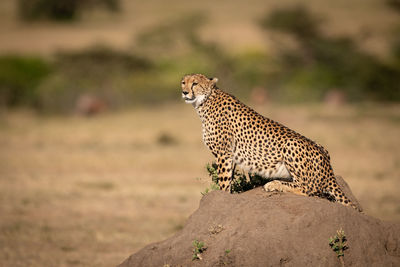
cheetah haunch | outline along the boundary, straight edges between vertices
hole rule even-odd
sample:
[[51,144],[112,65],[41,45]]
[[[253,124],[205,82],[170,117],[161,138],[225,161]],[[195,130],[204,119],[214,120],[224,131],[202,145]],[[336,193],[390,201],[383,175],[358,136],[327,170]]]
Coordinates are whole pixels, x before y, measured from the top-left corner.
[[230,191],[234,171],[236,164],[247,172],[255,173],[267,178],[291,178],[293,182],[275,180],[264,185],[266,191],[290,192],[301,195],[324,197],[347,206],[358,207],[346,197],[336,181],[330,162],[330,156],[324,148],[311,140],[292,130],[268,118],[264,117],[242,103],[233,96],[221,90],[216,85],[218,78],[208,78],[201,74],[184,75],[181,84],[184,101],[193,105],[201,119],[203,132],[203,141],[216,158],[219,185],[221,190]]

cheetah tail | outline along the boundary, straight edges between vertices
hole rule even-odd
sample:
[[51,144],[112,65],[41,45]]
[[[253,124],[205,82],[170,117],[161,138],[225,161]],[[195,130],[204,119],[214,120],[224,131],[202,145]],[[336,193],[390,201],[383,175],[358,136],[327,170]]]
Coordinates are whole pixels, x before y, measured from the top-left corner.
[[339,186],[336,181],[333,181],[333,189],[331,190],[327,188],[326,187],[327,190],[325,192],[329,199],[330,199],[335,202],[337,202],[345,206],[349,206],[355,209],[360,212],[362,212],[362,210],[360,206],[354,203],[347,197]]

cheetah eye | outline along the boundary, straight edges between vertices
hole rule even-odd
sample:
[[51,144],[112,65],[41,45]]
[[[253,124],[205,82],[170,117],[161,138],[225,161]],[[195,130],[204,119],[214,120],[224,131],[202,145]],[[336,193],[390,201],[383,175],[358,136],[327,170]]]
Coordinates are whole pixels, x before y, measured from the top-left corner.
[[193,83],[192,84],[192,88],[197,85],[199,84],[195,82]]
[[186,82],[182,81],[182,85],[185,85],[185,83]]

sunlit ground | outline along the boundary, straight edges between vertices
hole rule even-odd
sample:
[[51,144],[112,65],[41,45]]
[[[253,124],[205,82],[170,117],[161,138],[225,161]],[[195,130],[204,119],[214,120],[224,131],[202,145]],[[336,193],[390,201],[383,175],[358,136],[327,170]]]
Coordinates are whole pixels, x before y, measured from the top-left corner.
[[[191,106],[182,103],[161,106],[154,108],[139,108],[124,112],[106,114],[91,118],[77,117],[40,117],[28,112],[13,112],[2,115],[0,121],[0,266],[113,266],[124,260],[128,255],[149,243],[164,239],[182,228],[188,216],[196,209],[203,190],[209,183],[204,167],[213,158],[202,143],[200,122]],[[324,145],[330,152],[335,173],[344,177],[363,206],[366,214],[386,220],[400,221],[400,106],[368,106],[325,108],[321,105],[305,106],[290,106],[266,105],[266,108],[255,108],[264,115],[279,121]]]

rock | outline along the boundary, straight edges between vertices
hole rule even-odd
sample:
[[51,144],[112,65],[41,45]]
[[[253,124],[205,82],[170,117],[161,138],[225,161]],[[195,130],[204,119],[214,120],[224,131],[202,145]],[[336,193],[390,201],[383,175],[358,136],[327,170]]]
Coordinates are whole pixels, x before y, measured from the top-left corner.
[[86,116],[90,116],[98,114],[107,110],[108,108],[106,101],[105,101],[99,97],[92,95],[88,94],[84,94],[78,97],[75,105],[75,109],[76,113],[82,115]]
[[[220,191],[213,191],[202,198],[199,208],[189,218],[184,228],[173,236],[163,241],[151,244],[132,255],[119,265],[120,267],[139,266],[320,266],[340,266],[339,259],[329,245],[329,238],[335,235],[337,230],[343,229],[347,239],[348,248],[344,253],[344,260],[345,266],[400,266],[400,224],[386,222],[370,217],[351,208],[319,198],[307,197],[286,193],[267,193],[259,187],[241,194],[231,194]],[[194,239],[204,242],[207,249],[201,254],[202,260],[192,260]]]
[[343,91],[336,89],[332,89],[326,93],[323,100],[326,105],[331,106],[341,106],[347,103],[347,95]]

